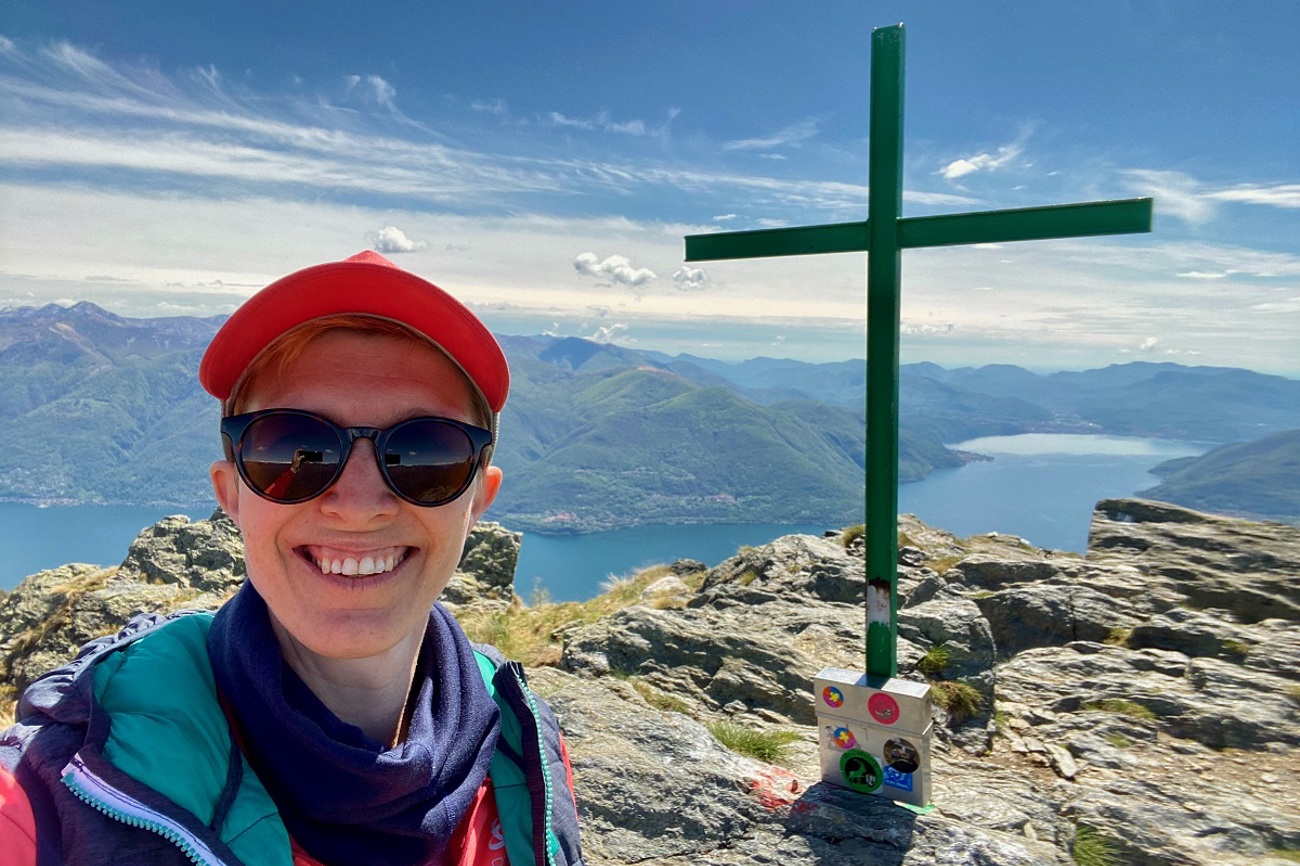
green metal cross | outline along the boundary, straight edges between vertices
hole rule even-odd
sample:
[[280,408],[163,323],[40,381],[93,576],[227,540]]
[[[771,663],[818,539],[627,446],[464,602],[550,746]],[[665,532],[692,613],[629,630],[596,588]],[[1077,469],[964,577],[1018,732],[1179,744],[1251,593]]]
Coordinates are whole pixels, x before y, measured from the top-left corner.
[[862,222],[687,236],[686,262],[710,260],[869,251],[867,279],[867,527],[867,675],[873,678],[889,678],[897,673],[897,535],[899,359],[901,249],[908,248],[1144,232],[1151,231],[1153,202],[1148,198],[908,218],[901,218],[904,30],[901,24],[872,31],[870,102],[868,219]]

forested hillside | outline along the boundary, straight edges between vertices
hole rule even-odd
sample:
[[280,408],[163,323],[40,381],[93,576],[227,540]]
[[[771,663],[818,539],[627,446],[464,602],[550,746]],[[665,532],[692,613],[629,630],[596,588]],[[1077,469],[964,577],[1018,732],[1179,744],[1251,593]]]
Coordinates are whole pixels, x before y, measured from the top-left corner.
[[[512,391],[503,416],[496,460],[510,476],[492,514],[524,530],[562,532],[664,522],[820,522],[832,525],[861,521],[865,446],[865,361],[816,364],[767,357],[733,364],[689,355],[672,356],[572,338],[501,336],[512,370]],[[98,502],[189,505],[210,502],[206,467],[218,453],[217,406],[197,385],[196,364],[222,318],[127,319],[84,303],[0,311],[0,409],[9,435],[0,459],[0,498],[39,502]],[[1008,365],[948,370],[933,364],[904,365],[900,382],[900,479],[906,483],[974,458],[945,447],[974,437],[1032,432],[1104,433],[1234,443],[1300,427],[1300,381],[1242,370],[1136,363],[1097,370],[1041,375]],[[1196,487],[1167,467],[1167,482],[1154,494],[1197,507],[1264,516],[1300,513],[1277,479],[1276,451],[1247,448],[1234,452],[1232,469],[1199,469]]]

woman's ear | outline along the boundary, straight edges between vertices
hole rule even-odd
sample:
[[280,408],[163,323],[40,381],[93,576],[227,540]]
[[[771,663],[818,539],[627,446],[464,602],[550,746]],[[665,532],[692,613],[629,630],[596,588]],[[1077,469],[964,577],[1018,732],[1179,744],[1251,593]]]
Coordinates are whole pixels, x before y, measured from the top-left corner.
[[233,462],[226,460],[217,460],[212,463],[209,471],[215,497],[220,508],[239,526],[239,481],[238,472]]
[[499,491],[503,476],[502,470],[498,467],[489,465],[480,472],[470,513],[472,519],[471,526],[475,524],[495,499]]

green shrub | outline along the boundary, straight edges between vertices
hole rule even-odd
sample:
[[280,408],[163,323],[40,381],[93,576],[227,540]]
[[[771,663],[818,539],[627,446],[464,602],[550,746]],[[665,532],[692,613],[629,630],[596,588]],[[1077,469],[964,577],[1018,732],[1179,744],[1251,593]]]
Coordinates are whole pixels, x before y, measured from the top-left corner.
[[857,540],[862,538],[865,534],[865,524],[857,524],[843,529],[840,537],[840,541],[843,547],[848,548],[852,546]]
[[1132,741],[1127,737],[1122,734],[1116,733],[1107,733],[1104,737],[1109,743],[1117,748],[1126,749],[1132,747]]
[[792,731],[768,730],[760,730],[730,722],[714,722],[706,726],[715,739],[734,752],[767,763],[778,763],[786,757],[789,745],[799,739],[799,734]]

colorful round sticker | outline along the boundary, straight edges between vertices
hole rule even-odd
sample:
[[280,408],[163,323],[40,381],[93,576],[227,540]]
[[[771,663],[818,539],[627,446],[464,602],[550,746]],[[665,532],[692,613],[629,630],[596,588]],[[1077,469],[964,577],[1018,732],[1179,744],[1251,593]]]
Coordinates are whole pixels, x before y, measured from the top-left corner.
[[842,691],[833,686],[826,686],[823,691],[822,696],[826,704],[833,708],[840,708],[844,702],[844,697]]
[[868,699],[867,706],[868,711],[872,718],[881,723],[887,725],[894,724],[900,716],[900,709],[895,699],[883,692],[877,692]]
[[845,727],[837,727],[831,733],[831,738],[835,745],[842,749],[850,749],[856,746],[856,739],[851,730]]
[[846,785],[856,791],[863,793],[874,793],[883,783],[883,772],[880,764],[873,755],[859,749],[854,749],[844,753],[840,760],[840,771]]

